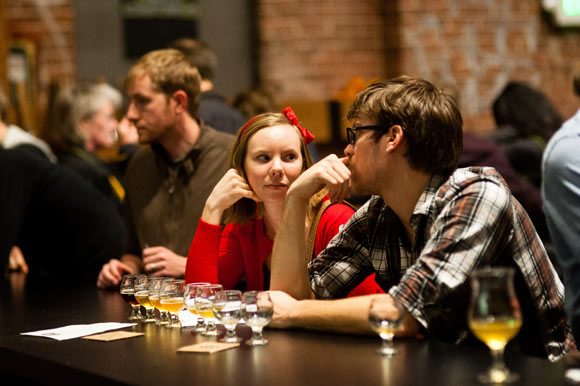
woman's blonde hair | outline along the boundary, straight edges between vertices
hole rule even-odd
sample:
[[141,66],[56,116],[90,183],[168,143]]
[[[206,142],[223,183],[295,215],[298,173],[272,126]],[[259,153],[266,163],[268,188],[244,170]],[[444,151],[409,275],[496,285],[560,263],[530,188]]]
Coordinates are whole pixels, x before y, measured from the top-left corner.
[[[250,138],[260,130],[278,125],[288,125],[293,127],[300,140],[300,149],[303,161],[303,171],[310,167],[314,164],[313,160],[302,135],[296,126],[282,113],[266,113],[254,117],[239,130],[230,156],[230,168],[234,168],[247,182],[247,175],[244,167],[244,163]],[[242,198],[231,207],[224,212],[224,221],[226,224],[233,223],[238,223],[244,225],[256,217],[262,218],[264,209],[262,203],[257,203],[253,200],[246,198]],[[322,199],[326,194],[326,189],[323,189],[312,197],[310,203],[307,214],[307,218],[310,219],[314,216],[315,209],[320,203]]]

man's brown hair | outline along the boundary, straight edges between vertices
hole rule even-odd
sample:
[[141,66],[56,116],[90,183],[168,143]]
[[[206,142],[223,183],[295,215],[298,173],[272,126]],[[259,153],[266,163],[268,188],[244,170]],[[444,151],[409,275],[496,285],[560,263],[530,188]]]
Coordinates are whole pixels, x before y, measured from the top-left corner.
[[169,98],[177,91],[182,90],[188,95],[188,112],[193,118],[197,118],[197,114],[200,97],[200,76],[198,70],[192,66],[183,53],[175,49],[162,49],[160,50],[152,51],[141,57],[137,63],[132,67],[127,76],[126,85],[128,87],[134,82],[136,78],[147,75],[150,79],[152,84],[155,89],[164,93]]
[[[374,83],[358,94],[346,117],[351,120],[366,118],[381,126],[390,127],[394,125],[399,125],[403,128],[407,149],[405,156],[412,168],[429,173],[440,173],[449,174],[456,168],[462,149],[462,118],[456,103],[453,97],[439,89],[426,80],[404,76],[385,82]],[[388,129],[374,133],[376,141],[386,133]]]

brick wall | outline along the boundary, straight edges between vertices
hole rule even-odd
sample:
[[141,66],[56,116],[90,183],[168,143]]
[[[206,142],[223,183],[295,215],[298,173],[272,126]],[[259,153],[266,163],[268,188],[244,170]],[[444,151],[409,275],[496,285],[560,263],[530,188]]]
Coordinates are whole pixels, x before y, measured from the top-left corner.
[[260,75],[262,82],[275,90],[279,99],[328,100],[347,83],[350,78],[357,76],[370,80],[385,77],[383,9],[383,0],[258,0],[258,7]]
[[4,9],[5,27],[5,33],[9,44],[24,42],[23,46],[33,52],[36,63],[33,67],[33,74],[32,101],[36,111],[31,112],[35,116],[33,129],[37,131],[42,119],[40,115],[46,104],[48,86],[51,82],[70,83],[76,78],[76,66],[73,0],[2,0]]
[[554,27],[542,12],[539,0],[432,0],[428,1],[414,0],[357,1],[329,0],[310,1],[260,0],[259,30],[261,34],[260,57],[261,76],[265,83],[277,86],[279,98],[329,99],[355,75],[368,79],[388,77],[404,74],[419,76],[455,89],[459,95],[466,129],[480,131],[493,130],[494,124],[490,111],[492,101],[509,79],[527,81],[547,94],[566,119],[578,109],[580,102],[573,94],[571,86],[572,66],[580,57],[580,32],[576,29],[563,30]]

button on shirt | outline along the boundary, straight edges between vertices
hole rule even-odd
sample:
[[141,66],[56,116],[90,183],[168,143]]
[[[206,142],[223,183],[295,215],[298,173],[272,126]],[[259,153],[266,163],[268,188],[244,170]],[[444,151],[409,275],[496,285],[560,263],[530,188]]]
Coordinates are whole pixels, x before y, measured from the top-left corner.
[[529,218],[519,203],[513,198],[501,176],[492,168],[466,168],[457,170],[449,177],[434,175],[417,202],[410,222],[415,234],[415,241],[410,241],[400,220],[380,197],[373,197],[346,223],[344,228],[309,266],[312,289],[318,297],[328,299],[342,297],[372,272],[376,272],[376,280],[383,289],[402,302],[415,319],[425,328],[427,334],[437,339],[458,344],[474,337],[469,334],[466,319],[470,293],[469,276],[477,268],[488,265],[509,266],[516,268],[515,288],[524,313],[524,325],[516,340],[520,340],[522,352],[556,359],[566,351],[567,323],[563,308],[563,286],[557,275]]

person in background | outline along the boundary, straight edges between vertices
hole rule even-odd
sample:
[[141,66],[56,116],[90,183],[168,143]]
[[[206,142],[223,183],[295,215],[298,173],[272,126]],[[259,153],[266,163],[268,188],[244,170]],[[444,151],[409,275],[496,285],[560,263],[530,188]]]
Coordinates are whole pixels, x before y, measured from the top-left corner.
[[[6,99],[0,90],[0,266],[16,263],[9,260],[25,256],[26,260],[21,269],[35,279],[47,279],[48,283],[69,285],[81,281],[94,282],[103,263],[110,259],[121,255],[124,238],[124,229],[121,217],[111,203],[87,183],[71,172],[51,161],[47,156],[47,148],[30,135],[19,135],[16,142],[9,126],[5,123],[7,107]],[[15,252],[15,245],[20,249]]]
[[190,38],[181,38],[170,44],[170,48],[176,49],[180,51],[187,57],[191,64],[197,68],[201,77],[201,95],[199,105],[199,116],[203,123],[221,131],[235,135],[240,127],[245,123],[246,119],[235,109],[228,105],[223,97],[214,92],[214,80],[218,65],[217,55],[206,43]]
[[119,140],[122,146],[127,146],[133,154],[136,150],[134,146],[134,136],[118,135],[118,125],[117,114],[122,104],[122,96],[120,92],[106,83],[88,83],[80,85],[61,89],[56,98],[50,116],[49,128],[45,133],[45,137],[57,155],[59,164],[70,169],[86,180],[100,192],[113,202],[120,209],[125,193],[124,188],[109,166],[98,158],[97,153],[104,149],[110,148]]
[[0,84],[0,121],[2,133],[2,137],[0,139],[0,145],[5,149],[9,149],[24,145],[30,145],[34,147],[50,161],[54,163],[57,162],[57,158],[52,151],[47,143],[30,133],[15,125],[7,123],[8,115],[8,99],[4,93],[2,84]]
[[[413,336],[420,332],[424,336],[456,344],[477,344],[467,325],[470,275],[478,268],[488,266],[509,266],[516,270],[515,288],[522,308],[523,324],[519,334],[510,345],[510,349],[555,360],[571,349],[574,340],[569,334],[564,307],[563,287],[527,214],[511,194],[503,179],[493,168],[456,168],[462,145],[462,117],[453,98],[425,80],[409,77],[400,77],[384,83],[374,83],[357,95],[346,116],[354,125],[347,130],[348,144],[344,159],[336,159],[324,168],[328,175],[320,174],[318,178],[298,178],[288,191],[281,229],[276,238],[274,248],[287,253],[274,255],[273,265],[298,281],[286,291],[299,299],[306,299],[312,290],[320,300],[297,300],[282,291],[271,291],[274,304],[273,327],[297,327],[348,332],[369,332],[368,311],[371,297],[383,296],[389,301],[398,300],[406,309],[403,334]],[[376,194],[357,211],[327,246],[309,265],[310,283],[298,280],[305,276],[298,249],[292,241],[304,233],[304,224],[295,213],[302,210],[308,197],[323,186],[328,187],[332,197],[339,201],[351,192]],[[344,296],[371,273],[376,273],[376,281],[388,294],[330,300]],[[393,306],[391,311],[396,317],[400,312]]]
[[[7,124],[8,112],[8,100],[3,90],[3,85],[0,85],[0,147],[6,149],[10,149],[25,145],[29,145],[36,149],[51,162],[55,163],[57,158],[46,143],[32,134],[15,125]],[[8,263],[4,271],[11,272],[20,271],[28,274],[29,268],[19,247],[15,245],[11,249]]]
[[123,203],[128,235],[126,251],[121,260],[113,259],[102,267],[97,284],[101,288],[118,286],[124,273],[146,272],[151,275],[181,277],[185,274],[186,256],[205,202],[213,188],[226,170],[228,156],[233,140],[233,136],[213,129],[197,119],[200,94],[200,77],[197,70],[180,51],[174,49],[154,50],[143,56],[129,71],[126,83],[130,104],[126,116],[137,128],[140,143],[145,146],[132,157],[125,175],[126,199]]
[[[555,133],[546,146],[543,158],[543,170],[542,193],[545,211],[557,256],[561,264],[563,271],[566,305],[566,311],[571,321],[572,331],[575,337],[580,337],[580,204],[580,109],[574,116],[564,123],[562,127]],[[574,91],[580,97],[580,62],[576,62],[574,80]]]
[[538,188],[541,186],[541,167],[543,151],[552,134],[562,125],[563,119],[548,97],[541,92],[522,82],[509,82],[493,102],[493,114],[498,128],[492,133],[491,137],[503,149],[515,170],[527,180]]
[[[279,231],[286,193],[296,178],[313,164],[307,145],[315,138],[308,130],[301,127],[295,114],[289,107],[281,113],[266,113],[253,118],[239,131],[230,158],[230,169],[215,187],[207,200],[189,252],[185,277],[188,282],[198,282],[205,281],[222,284],[227,289],[238,287],[247,290],[264,290],[270,287],[270,273],[273,269],[271,258],[273,241]],[[308,210],[302,217],[309,237],[306,241],[304,234],[295,241],[305,252],[309,259],[318,254],[327,244],[354,212],[350,205],[331,203],[324,191],[314,193],[309,199]],[[354,290],[354,294],[364,294],[382,292],[371,278]],[[226,226],[222,229],[222,217],[223,213]]]

